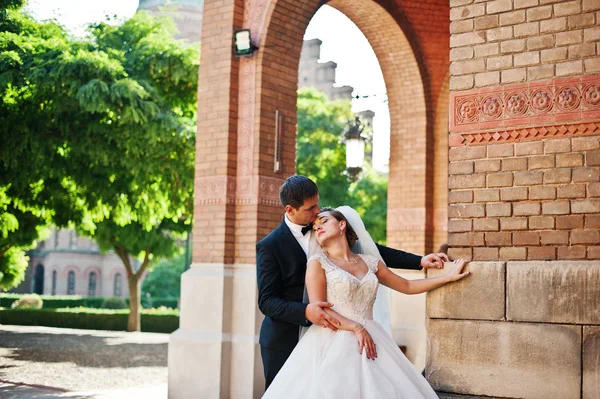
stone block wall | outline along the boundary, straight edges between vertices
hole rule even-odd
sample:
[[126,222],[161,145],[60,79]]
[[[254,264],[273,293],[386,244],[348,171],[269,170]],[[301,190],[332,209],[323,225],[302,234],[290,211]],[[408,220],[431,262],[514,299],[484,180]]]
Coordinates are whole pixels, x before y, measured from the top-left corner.
[[[437,391],[511,398],[598,398],[600,393],[598,356],[600,352],[600,261],[576,261],[554,262],[536,261],[512,262],[473,262],[466,267],[473,274],[460,282],[443,287],[428,294],[428,355],[426,376]],[[429,271],[430,276],[442,275],[445,271]]]

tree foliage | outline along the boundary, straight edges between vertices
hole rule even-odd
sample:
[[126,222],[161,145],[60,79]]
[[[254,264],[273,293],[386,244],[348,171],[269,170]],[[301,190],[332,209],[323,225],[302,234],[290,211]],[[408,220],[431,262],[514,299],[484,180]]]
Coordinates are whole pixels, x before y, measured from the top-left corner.
[[185,253],[168,259],[164,259],[157,263],[143,281],[142,286],[142,295],[148,295],[151,297],[180,297],[181,276],[185,270]]
[[366,227],[376,242],[385,243],[387,206],[387,179],[375,172],[369,164],[365,164],[364,171],[356,182],[350,182],[345,174],[346,164],[345,158],[346,154],[343,136],[349,122],[354,119],[350,102],[342,100],[329,101],[326,95],[313,89],[301,89],[298,93],[297,109],[298,117],[297,173],[308,176],[319,185],[320,202],[321,206],[332,206],[349,205],[355,208],[364,220]]
[[[40,23],[18,10],[5,9],[0,25],[0,205],[6,211],[0,221],[0,250],[36,239],[34,225],[39,227],[52,223],[59,227],[74,226],[82,233],[94,238],[103,250],[112,249],[122,259],[128,275],[131,303],[130,329],[139,329],[139,280],[154,258],[167,257],[176,252],[176,242],[190,230],[192,221],[196,94],[199,54],[196,46],[186,45],[173,38],[174,24],[166,18],[155,19],[142,12],[117,27],[103,22],[89,27],[87,37],[81,40],[70,37],[62,27],[53,21]],[[140,266],[136,271],[130,257],[140,258]],[[30,235],[19,241],[17,232]]]

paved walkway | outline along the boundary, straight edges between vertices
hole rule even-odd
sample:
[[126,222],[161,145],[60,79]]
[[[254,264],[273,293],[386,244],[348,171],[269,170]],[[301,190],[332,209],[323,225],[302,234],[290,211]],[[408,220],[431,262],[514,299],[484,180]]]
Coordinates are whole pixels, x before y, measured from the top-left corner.
[[[122,332],[0,325],[0,398],[5,399],[151,399],[167,399],[167,366],[168,334],[146,333],[130,333]],[[480,397],[439,393],[440,399],[475,399]]]
[[134,398],[167,399],[167,360],[168,334],[146,333],[133,333],[106,331],[66,329],[43,327],[15,326],[0,325],[0,399],[42,399],[61,398],[84,399],[117,399]]

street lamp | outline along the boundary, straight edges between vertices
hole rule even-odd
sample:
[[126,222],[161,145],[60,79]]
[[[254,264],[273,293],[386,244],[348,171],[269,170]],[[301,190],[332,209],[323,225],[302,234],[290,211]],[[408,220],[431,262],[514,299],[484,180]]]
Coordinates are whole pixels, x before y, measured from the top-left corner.
[[365,157],[365,143],[366,139],[362,134],[364,128],[358,115],[353,122],[349,122],[349,126],[345,134],[346,154],[346,173],[351,181],[356,181],[360,172],[362,171]]

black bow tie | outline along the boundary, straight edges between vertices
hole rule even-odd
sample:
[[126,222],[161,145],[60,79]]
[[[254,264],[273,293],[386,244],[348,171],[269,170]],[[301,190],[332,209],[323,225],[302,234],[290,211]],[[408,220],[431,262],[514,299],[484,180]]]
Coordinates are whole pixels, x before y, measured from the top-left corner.
[[304,226],[301,230],[302,234],[305,235],[308,231],[312,230],[313,226],[313,223],[309,223],[308,225]]

